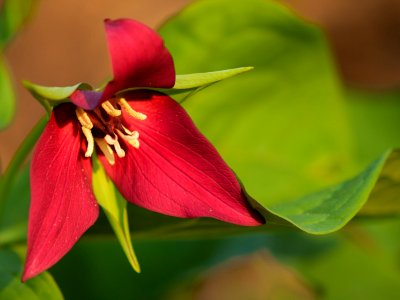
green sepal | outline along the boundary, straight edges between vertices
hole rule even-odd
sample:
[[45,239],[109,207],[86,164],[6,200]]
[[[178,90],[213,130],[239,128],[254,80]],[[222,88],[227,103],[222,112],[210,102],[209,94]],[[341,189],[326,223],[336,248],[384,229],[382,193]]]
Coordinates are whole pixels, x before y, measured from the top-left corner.
[[93,155],[92,159],[93,169],[93,177],[92,177],[94,193],[98,203],[103,209],[107,217],[126,256],[132,267],[136,272],[140,273],[140,267],[133,248],[132,245],[128,221],[127,202],[118,191],[115,187],[113,183],[107,175],[96,155]]
[[211,72],[201,73],[197,73],[181,75],[176,75],[176,79],[174,87],[171,89],[176,89],[180,90],[185,89],[193,89],[209,85],[217,82],[240,74],[255,69],[252,67],[240,67],[242,68],[237,68]]
[[71,86],[61,87],[51,87],[34,84],[28,81],[22,81],[24,87],[31,93],[34,98],[38,100],[40,104],[44,107],[46,111],[50,114],[54,106],[55,106],[64,102],[69,102],[68,98],[74,91],[78,90],[92,90],[91,86],[85,83],[79,83],[75,85]]
[[243,67],[237,68],[210,72],[200,73],[196,73],[180,75],[176,75],[175,85],[171,88],[167,89],[162,88],[158,88],[138,87],[121,90],[118,94],[122,94],[130,91],[146,89],[161,92],[170,96],[174,97],[178,102],[182,102],[199,91],[213,84],[218,82],[254,69],[253,67]]

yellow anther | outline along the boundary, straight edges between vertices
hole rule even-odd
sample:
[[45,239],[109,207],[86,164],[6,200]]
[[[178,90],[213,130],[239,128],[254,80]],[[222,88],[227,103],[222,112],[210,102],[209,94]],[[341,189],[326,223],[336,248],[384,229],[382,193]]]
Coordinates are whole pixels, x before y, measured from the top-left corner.
[[95,141],[98,146],[104,155],[107,160],[110,164],[110,165],[114,165],[115,163],[115,161],[114,154],[111,148],[105,140],[101,138],[95,138]]
[[134,147],[134,148],[138,149],[140,146],[139,140],[137,139],[131,139],[133,140],[128,140],[128,143]]
[[79,108],[76,108],[75,112],[78,120],[82,126],[88,129],[92,129],[93,128],[93,124],[90,119],[88,114],[82,108],[78,107]]
[[106,135],[104,138],[105,142],[110,145],[113,145],[118,157],[123,158],[121,157],[125,157],[125,152],[121,147],[118,141],[118,137],[116,135],[115,138],[113,138],[109,135]]
[[113,138],[109,135],[107,134],[104,138],[104,140],[108,143],[106,144],[113,145],[114,143],[114,138]]
[[120,98],[118,101],[118,103],[128,114],[134,118],[138,119],[139,120],[144,120],[148,117],[145,114],[135,111],[124,98]]
[[116,109],[111,103],[111,102],[107,100],[101,104],[102,108],[107,112],[107,114],[113,117],[117,117],[121,115],[121,110]]
[[94,147],[94,139],[90,129],[87,128],[82,126],[82,131],[86,138],[88,144],[87,145],[87,149],[85,153],[85,157],[91,157],[93,153]]

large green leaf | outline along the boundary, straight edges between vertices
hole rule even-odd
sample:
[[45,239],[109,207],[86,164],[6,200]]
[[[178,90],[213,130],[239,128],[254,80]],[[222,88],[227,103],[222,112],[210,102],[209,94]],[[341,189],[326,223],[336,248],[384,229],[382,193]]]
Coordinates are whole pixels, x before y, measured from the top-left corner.
[[271,211],[307,232],[321,234],[337,230],[345,225],[360,209],[367,200],[385,163],[387,146],[379,151],[360,159],[358,141],[354,136],[354,124],[350,119],[346,99],[332,63],[329,48],[321,31],[313,25],[308,24],[277,3],[263,0],[252,0],[244,2],[224,0],[206,0],[196,2],[165,24],[160,31],[173,55],[178,73],[185,73],[223,69],[239,65],[255,66],[254,71],[215,85],[195,95],[184,104],[198,126],[214,144],[241,180],[250,196],[256,200],[264,211]]
[[11,80],[9,77],[8,71],[3,60],[0,55],[0,130],[7,126],[10,122],[14,114],[15,106],[15,97]]
[[21,27],[31,12],[35,2],[37,2],[33,0],[4,0],[0,5],[0,49],[2,49],[16,33]]
[[[356,157],[362,161],[367,161],[381,152],[390,147],[400,147],[400,92],[370,93],[352,90],[346,93],[347,100],[346,104],[354,132],[354,138],[357,142]],[[398,215],[400,212],[400,153],[397,151],[390,156],[370,197],[360,214],[369,216],[378,215]]]
[[0,299],[5,300],[39,300],[52,299],[53,300],[64,299],[57,285],[51,275],[46,272],[24,283],[21,282],[21,275],[22,265],[20,256],[12,250],[0,249]]

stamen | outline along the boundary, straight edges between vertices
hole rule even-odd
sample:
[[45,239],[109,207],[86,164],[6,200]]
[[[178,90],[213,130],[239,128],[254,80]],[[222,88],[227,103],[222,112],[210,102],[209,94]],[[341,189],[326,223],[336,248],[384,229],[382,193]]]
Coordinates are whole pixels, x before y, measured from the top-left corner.
[[99,147],[102,152],[111,166],[115,164],[115,162],[114,154],[111,148],[106,142],[104,139],[100,138],[95,138],[96,143]]
[[110,145],[114,145],[114,140],[111,136],[107,134],[104,138],[105,141]]
[[111,102],[107,100],[101,104],[102,108],[106,111],[107,114],[113,117],[117,117],[121,115],[121,110],[116,109],[111,103]]
[[78,107],[77,107],[75,111],[76,115],[78,120],[82,126],[88,129],[92,129],[93,128],[93,124],[90,119],[88,114],[82,108]]
[[118,139],[116,135],[114,140],[110,135],[106,135],[104,138],[107,144],[112,145],[113,145],[118,157],[123,158],[121,157],[125,157],[125,152],[121,147],[118,141]]
[[139,138],[139,132],[135,131],[131,132],[133,134],[129,135],[125,135],[119,130],[117,130],[118,135],[125,140],[131,145],[135,148],[138,149],[140,145],[138,138]]
[[86,138],[88,145],[87,144],[87,149],[85,153],[85,157],[91,157],[92,153],[93,155],[94,145],[94,139],[91,130],[87,128],[82,126],[82,131]]
[[128,114],[134,118],[138,119],[139,120],[144,120],[148,117],[145,114],[135,111],[124,98],[120,98],[118,101],[118,103]]
[[136,131],[131,131],[125,127],[125,126],[121,124],[121,125],[123,129],[126,134],[131,136],[137,134],[139,133]]
[[128,143],[134,147],[134,148],[138,149],[140,147],[140,143],[138,139],[133,139],[135,140],[128,140]]

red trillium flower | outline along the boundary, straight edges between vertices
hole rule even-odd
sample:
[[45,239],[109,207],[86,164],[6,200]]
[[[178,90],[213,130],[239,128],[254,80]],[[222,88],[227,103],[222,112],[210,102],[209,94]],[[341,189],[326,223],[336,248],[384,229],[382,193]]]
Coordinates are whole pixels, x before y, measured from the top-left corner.
[[[114,79],[108,83],[103,92],[76,90],[70,97],[71,102],[61,104],[54,108],[49,121],[34,150],[31,168],[31,200],[28,231],[28,251],[23,277],[24,281],[49,268],[64,256],[98,217],[99,208],[92,191],[92,168],[90,156],[97,150],[98,156],[108,175],[127,201],[153,211],[182,218],[209,217],[240,225],[261,225],[262,219],[251,209],[235,176],[214,148],[197,129],[186,112],[169,96],[144,88],[173,88],[175,81],[175,72],[172,58],[159,36],[149,28],[133,20],[121,19],[113,21],[107,20],[105,24],[109,51],[111,55]],[[118,92],[137,86],[142,89],[125,93],[120,97]]]

